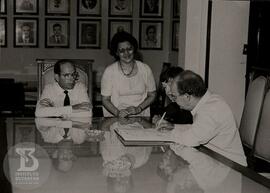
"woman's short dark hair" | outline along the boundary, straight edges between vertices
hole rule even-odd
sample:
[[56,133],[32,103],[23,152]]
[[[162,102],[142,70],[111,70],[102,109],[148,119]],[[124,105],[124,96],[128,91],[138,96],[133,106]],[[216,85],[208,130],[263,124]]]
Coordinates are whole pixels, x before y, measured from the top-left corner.
[[110,43],[110,54],[115,57],[116,60],[120,59],[119,58],[118,54],[117,56],[118,45],[119,43],[126,42],[126,41],[130,43],[133,47],[134,51],[134,55],[137,51],[138,47],[138,43],[136,39],[129,33],[124,31],[122,31],[117,33],[113,36],[113,37]]
[[181,67],[177,66],[171,66],[173,67],[169,67],[166,71],[161,74],[160,79],[161,82],[167,82],[170,78],[174,78],[182,72],[183,72],[183,69]]
[[177,88],[180,95],[184,94],[188,93],[187,94],[197,97],[201,97],[206,93],[207,89],[203,80],[202,77],[195,73],[189,70],[185,70],[176,77]]
[[67,63],[69,63],[73,65],[75,69],[76,69],[75,65],[73,61],[68,59],[63,59],[59,60],[55,63],[54,68],[54,73],[60,75],[61,71],[61,65]]

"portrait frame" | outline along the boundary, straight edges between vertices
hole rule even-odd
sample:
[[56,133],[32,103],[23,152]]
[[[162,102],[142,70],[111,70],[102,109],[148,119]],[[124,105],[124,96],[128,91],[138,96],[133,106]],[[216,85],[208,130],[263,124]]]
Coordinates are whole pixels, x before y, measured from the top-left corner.
[[45,7],[46,7],[45,10],[45,14],[48,15],[62,15],[66,16],[70,15],[70,0],[59,0],[59,4],[55,4],[55,0],[46,0]]
[[114,17],[132,17],[133,11],[133,0],[126,0],[126,4],[122,6],[125,6],[125,8],[122,8],[117,5],[117,0],[109,0],[109,16]]
[[172,50],[177,51],[179,50],[179,28],[180,22],[178,21],[173,21],[172,28]]
[[128,33],[132,34],[132,20],[124,20],[110,19],[108,25],[108,48],[110,47],[110,43],[112,38],[115,33],[117,33],[118,29],[120,26],[123,27],[124,31],[128,32]]
[[0,18],[0,47],[7,47],[7,18]]
[[[45,48],[69,48],[70,44],[70,19],[68,18],[46,18],[45,21]],[[54,38],[55,34],[54,33],[54,28],[60,28],[59,41],[59,42]]]
[[[16,17],[18,18],[14,18],[14,47],[38,47],[38,18],[22,18]],[[29,37],[28,43],[25,43],[23,39],[22,31],[21,30],[23,26],[28,26],[31,30]]]
[[178,18],[179,20],[180,16],[180,10],[181,0],[173,0],[173,18]]
[[140,0],[140,17],[145,18],[153,17],[158,18],[162,18],[163,16],[163,4],[164,6],[163,0],[155,0],[156,2],[155,6],[152,9],[149,5],[148,7],[148,0]]
[[[142,20],[144,21],[140,21],[140,25],[139,42],[139,47],[140,49],[151,50],[161,50],[163,46],[163,21],[152,21]],[[148,32],[150,28],[155,29],[155,38],[151,38],[147,37],[147,30]]]
[[[101,20],[99,19],[77,19],[77,48],[81,48],[81,49],[85,48],[89,48],[100,49],[101,47]],[[87,36],[87,28],[91,29],[90,30],[91,36],[88,36],[92,39],[88,39]]]
[[[38,15],[39,11],[39,0],[18,0],[14,0],[14,14],[19,15],[27,14],[34,15]],[[23,2],[27,2],[28,1],[31,3],[29,4],[27,4],[23,5]]]
[[102,0],[93,0],[95,1],[93,5],[90,4],[87,9],[86,5],[87,6],[85,3],[85,0],[77,0],[77,15],[80,16],[101,16],[101,14]]
[[0,5],[0,13],[2,14],[6,14],[7,12],[7,0],[1,0]]

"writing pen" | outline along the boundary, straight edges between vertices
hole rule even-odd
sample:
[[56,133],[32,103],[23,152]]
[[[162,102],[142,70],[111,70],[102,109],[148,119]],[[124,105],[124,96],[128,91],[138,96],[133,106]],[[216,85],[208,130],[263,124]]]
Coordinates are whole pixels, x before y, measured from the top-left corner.
[[158,123],[156,127],[156,129],[158,129],[164,118],[166,114],[166,113],[165,111]]

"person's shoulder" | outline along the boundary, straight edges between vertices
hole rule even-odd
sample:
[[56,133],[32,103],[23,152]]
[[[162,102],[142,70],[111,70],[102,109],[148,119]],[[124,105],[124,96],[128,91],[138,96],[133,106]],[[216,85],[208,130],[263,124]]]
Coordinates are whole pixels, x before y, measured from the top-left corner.
[[117,69],[117,65],[118,63],[117,62],[113,62],[113,63],[106,66],[105,71],[113,71],[116,67]]
[[141,71],[146,72],[152,72],[152,71],[149,65],[145,63],[138,60],[136,60],[136,63],[139,69],[141,69]]
[[57,83],[55,82],[47,84],[44,86],[44,90],[47,89],[55,89],[57,85]]
[[75,89],[86,88],[86,86],[83,82],[79,81],[75,84],[74,90]]
[[228,116],[226,115],[231,115],[232,113],[232,111],[229,105],[224,99],[223,97],[217,94],[212,93],[208,91],[207,90],[208,97],[202,108],[200,109],[202,113],[209,113],[213,116],[215,115],[221,117],[219,116],[221,113],[224,118]]
[[139,60],[136,60],[136,65],[137,63],[138,67],[150,68],[149,65]]

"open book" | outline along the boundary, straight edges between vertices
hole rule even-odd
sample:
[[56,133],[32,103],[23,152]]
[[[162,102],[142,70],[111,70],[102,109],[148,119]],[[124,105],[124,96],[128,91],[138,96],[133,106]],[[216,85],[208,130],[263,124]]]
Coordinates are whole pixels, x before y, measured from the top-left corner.
[[172,139],[171,141],[171,136],[170,134],[171,132],[162,133],[154,129],[129,129],[118,128],[114,130],[119,137],[121,141],[124,145],[135,145],[133,146],[143,145],[141,146],[148,145],[152,146],[156,145],[168,145],[168,143],[173,143]]

